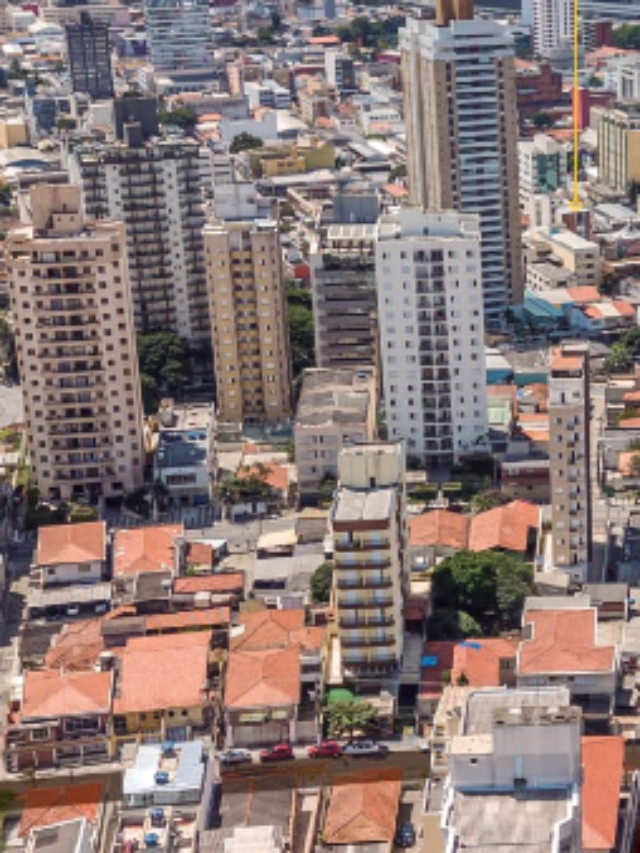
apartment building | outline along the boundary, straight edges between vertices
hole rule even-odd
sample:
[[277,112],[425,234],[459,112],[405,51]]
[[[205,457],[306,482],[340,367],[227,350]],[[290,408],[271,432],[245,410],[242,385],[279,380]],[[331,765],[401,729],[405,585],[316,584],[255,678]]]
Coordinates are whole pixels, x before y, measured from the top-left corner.
[[123,124],[123,141],[101,144],[81,145],[73,151],[70,160],[70,175],[82,185],[85,212],[92,218],[119,218],[126,227],[126,243],[136,331],[143,332],[160,329],[171,329],[185,339],[192,349],[201,351],[205,361],[210,348],[210,331],[202,233],[205,222],[202,189],[212,184],[210,156],[194,140],[156,137],[146,140],[141,124]]
[[144,457],[140,388],[123,223],[107,221],[93,223],[83,218],[78,187],[38,184],[31,192],[32,224],[8,233],[5,249],[12,309],[15,319],[17,354],[23,389],[26,431],[33,476],[44,498],[64,500],[120,496],[142,484]]
[[549,57],[558,48],[573,44],[575,15],[574,0],[533,0],[533,40],[534,50],[537,55],[543,57]]
[[309,259],[310,264],[314,319],[316,360],[319,367],[335,369],[377,364],[377,308],[375,266],[375,244],[378,227],[373,223],[355,224],[332,224],[311,248]]
[[575,580],[584,581],[591,558],[592,542],[592,508],[590,458],[590,410],[589,345],[582,343],[563,343],[552,353],[549,380],[550,471],[552,507],[552,560],[554,567],[570,573]]
[[347,447],[342,450],[338,463],[340,483],[331,517],[334,545],[334,597],[343,668],[347,674],[381,676],[397,668],[402,658],[404,633],[403,606],[408,584],[408,545],[405,508],[405,462],[403,444],[389,442]]
[[493,20],[473,19],[472,2],[456,3],[439,0],[436,21],[410,19],[400,32],[405,96],[409,187],[411,201],[426,208],[479,214],[482,239],[482,282],[486,317],[490,323],[500,324],[507,306],[523,301],[518,193],[516,79],[513,40],[506,27]]
[[339,94],[344,96],[357,91],[355,71],[354,59],[350,56],[337,50],[330,50],[325,53],[325,72],[328,82],[335,87]]
[[598,244],[583,237],[566,228],[552,227],[550,228],[539,228],[531,234],[532,239],[539,244],[539,249],[550,252],[555,260],[560,262],[567,271],[574,276],[577,284],[597,287],[601,281],[602,271],[602,264]]
[[526,211],[536,195],[554,193],[565,186],[567,171],[567,151],[564,145],[558,143],[551,137],[541,134],[536,134],[532,140],[518,141],[519,181],[520,202],[522,209]]
[[149,48],[149,58],[156,72],[198,70],[210,68],[213,63],[213,35],[208,3],[204,0],[144,0],[144,16]]
[[294,427],[295,456],[298,475],[298,485],[300,500],[304,503],[317,499],[319,486],[325,477],[337,478],[339,454],[345,445],[370,442],[375,438],[377,413],[376,373],[373,367],[364,366],[358,369],[328,369],[318,368],[305,370]]
[[626,193],[631,182],[640,180],[640,106],[633,102],[619,102],[615,109],[598,111],[599,120],[597,125],[599,178],[606,185],[619,192]]
[[484,324],[482,298],[481,233],[477,216],[450,212],[434,213],[415,208],[403,208],[399,212],[380,217],[376,250],[376,265],[381,361],[389,438],[406,440],[408,452],[423,457],[429,465],[448,464],[466,453],[472,453],[482,446],[486,433],[486,381],[484,359]]
[[445,849],[519,850],[528,848],[553,853],[580,853],[582,849],[582,817],[580,805],[580,788],[582,779],[580,710],[571,706],[567,688],[555,688],[504,690],[477,690],[469,694],[464,705],[458,734],[451,739],[449,750],[449,775],[444,786],[441,822]]
[[258,423],[277,424],[288,420],[291,415],[291,370],[281,249],[277,224],[269,220],[257,220],[253,222],[217,222],[207,225],[204,231],[204,238],[219,420],[228,423]]
[[104,99],[113,98],[114,92],[109,40],[109,28],[105,23],[94,22],[88,12],[81,12],[79,22],[68,23],[65,28],[67,52],[72,89],[76,93],[85,93],[96,99]]

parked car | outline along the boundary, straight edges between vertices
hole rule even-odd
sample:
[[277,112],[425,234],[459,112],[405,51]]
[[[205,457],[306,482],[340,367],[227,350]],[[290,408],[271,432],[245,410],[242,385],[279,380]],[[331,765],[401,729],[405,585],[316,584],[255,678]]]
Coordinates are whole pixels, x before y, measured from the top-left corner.
[[328,757],[337,758],[341,756],[343,751],[341,746],[337,741],[328,740],[309,747],[308,752],[309,757],[314,758]]
[[398,827],[395,838],[395,845],[402,848],[410,848],[414,846],[416,842],[416,834],[412,823],[406,822]]
[[219,760],[222,765],[231,765],[247,763],[252,763],[252,758],[251,753],[246,750],[240,749],[229,749],[219,754]]
[[358,740],[346,744],[343,748],[343,754],[348,756],[383,755],[388,754],[388,747],[371,740]]
[[260,756],[260,762],[281,761],[290,760],[294,758],[293,749],[289,744],[277,744],[261,751]]

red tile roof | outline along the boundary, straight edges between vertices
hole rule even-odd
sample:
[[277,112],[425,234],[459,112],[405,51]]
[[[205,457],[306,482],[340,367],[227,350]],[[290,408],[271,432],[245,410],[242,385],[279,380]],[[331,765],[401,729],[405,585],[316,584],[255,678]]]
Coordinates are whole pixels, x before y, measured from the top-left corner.
[[109,672],[83,672],[63,673],[57,670],[48,670],[38,671],[32,670],[25,673],[23,699],[21,711],[23,719],[43,717],[52,717],[82,714],[97,714],[109,712],[110,707],[113,674]]
[[582,760],[584,772],[582,790],[582,843],[585,850],[594,851],[611,851],[615,846],[620,803],[620,790],[623,773],[624,751],[624,739],[620,736],[591,736],[582,738]]
[[230,641],[230,648],[235,651],[248,651],[296,647],[302,649],[319,650],[325,641],[325,627],[305,627],[305,611],[301,610],[264,610],[240,615],[239,624],[244,630],[240,633],[234,633]]
[[232,593],[239,590],[244,591],[245,577],[243,572],[222,572],[215,574],[176,578],[174,582],[174,592],[177,594],[194,594],[199,592],[224,593]]
[[529,542],[530,529],[537,530],[539,526],[540,514],[539,506],[518,500],[503,506],[479,514],[473,517],[470,524],[469,541],[468,550],[479,552],[494,549],[499,549],[522,553],[526,553]]
[[359,845],[378,842],[390,842],[394,839],[401,788],[401,772],[397,770],[385,770],[383,779],[381,771],[369,770],[337,781],[333,787],[322,833],[325,843],[330,845],[337,844],[343,845],[350,844]]
[[[265,470],[265,482],[273,489],[286,493],[289,485],[289,477],[288,470],[283,466],[273,462],[269,463],[262,463]],[[260,468],[256,466],[241,465],[237,472],[238,479],[246,479],[253,475],[260,475]]]
[[175,551],[174,544],[177,538],[184,538],[184,526],[180,524],[171,525],[151,526],[128,530],[119,530],[116,535],[114,545],[114,577],[125,576],[131,576],[142,573],[164,570],[173,570],[175,566]]
[[568,674],[575,673],[612,672],[615,660],[615,646],[597,646],[595,642],[596,626],[596,608],[566,609],[540,611],[530,610],[525,613],[524,625],[531,625],[532,638],[522,641],[519,648],[517,669],[519,674],[556,673]]
[[106,526],[103,521],[72,524],[65,524],[39,528],[36,563],[42,566],[58,564],[81,563],[106,560]]
[[174,708],[190,708],[202,705],[205,698],[208,671],[209,631],[192,632],[131,639],[119,654],[121,658],[121,674],[119,680],[119,695],[114,698],[113,709],[115,714],[122,714]]
[[50,669],[63,669],[70,671],[84,670],[92,668],[105,647],[101,631],[102,620],[98,617],[90,620],[66,624],[58,636],[53,641],[45,656],[45,666]]
[[231,612],[229,607],[213,607],[215,608],[199,609],[169,613],[148,614],[144,616],[146,631],[178,630],[200,627],[210,627],[228,625],[231,620]]
[[28,788],[24,797],[24,803],[19,830],[20,837],[28,837],[33,830],[48,827],[60,823],[83,818],[92,823],[96,823],[103,798],[103,785],[99,782],[85,782],[77,784],[66,784],[61,781],[54,787],[42,788]]
[[224,705],[228,708],[255,708],[296,704],[300,702],[300,656],[297,648],[278,650],[241,652],[231,651],[229,656],[225,687]]
[[212,567],[214,561],[215,551],[213,547],[207,543],[197,542],[189,542],[186,551],[186,563],[192,565],[198,565]]
[[634,306],[627,302],[619,300],[613,301],[613,306],[619,311],[622,316],[635,316],[637,312]]
[[464,515],[446,510],[433,510],[411,518],[409,522],[410,542],[411,546],[438,546],[456,549],[466,549],[467,543],[469,521]]
[[578,303],[601,302],[601,296],[595,286],[579,285],[567,288],[567,293],[574,303]]
[[443,676],[445,672],[449,673],[453,667],[454,651],[457,644],[455,641],[427,641],[423,652],[424,656],[435,659],[435,666],[421,667],[421,680],[419,692],[421,697],[438,696],[442,693],[444,687]]
[[[454,658],[451,670],[451,683],[456,685],[463,673],[469,686],[476,687],[501,687],[505,682],[504,671],[501,667],[501,661],[511,660],[515,663],[519,640],[515,638],[511,639],[495,638],[478,638],[457,644],[454,650]],[[515,667],[511,671],[515,681]]]

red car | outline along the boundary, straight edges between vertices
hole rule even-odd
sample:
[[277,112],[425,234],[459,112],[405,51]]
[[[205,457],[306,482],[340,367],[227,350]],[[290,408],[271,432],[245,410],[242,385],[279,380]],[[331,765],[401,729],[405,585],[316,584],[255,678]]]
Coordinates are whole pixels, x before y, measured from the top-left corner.
[[338,742],[329,740],[309,747],[308,752],[309,757],[314,758],[328,757],[337,758],[342,755],[342,747]]
[[290,760],[294,758],[292,747],[288,744],[277,744],[269,748],[261,751],[260,756],[260,761],[262,762]]

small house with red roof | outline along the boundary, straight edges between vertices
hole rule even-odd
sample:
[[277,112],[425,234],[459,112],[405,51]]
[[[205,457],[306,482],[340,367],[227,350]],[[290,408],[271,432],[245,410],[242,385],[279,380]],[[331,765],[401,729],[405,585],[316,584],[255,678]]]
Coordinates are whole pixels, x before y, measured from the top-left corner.
[[106,578],[107,539],[105,521],[55,525],[39,528],[37,545],[34,561],[39,570],[42,587],[64,584],[80,584],[97,583]]

